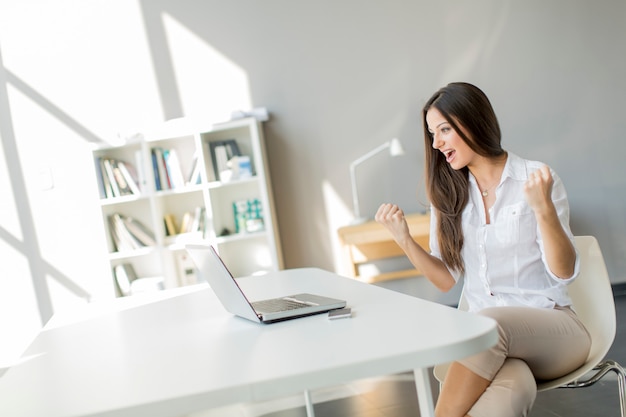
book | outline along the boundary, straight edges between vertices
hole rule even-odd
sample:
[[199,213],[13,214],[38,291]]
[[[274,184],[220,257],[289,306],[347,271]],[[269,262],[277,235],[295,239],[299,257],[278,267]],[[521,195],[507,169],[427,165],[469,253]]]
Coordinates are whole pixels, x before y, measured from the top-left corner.
[[137,248],[137,244],[130,234],[124,226],[119,213],[115,213],[109,216],[109,228],[110,234],[114,243],[115,249],[118,252],[122,252],[135,250]]
[[249,200],[249,207],[248,218],[246,222],[246,232],[256,232],[260,231],[264,229],[264,223],[262,205],[260,199],[254,198],[256,199]]
[[180,228],[178,233],[183,233],[204,232],[205,220],[204,222],[205,212],[205,208],[198,206],[192,211],[185,212],[183,215]]
[[180,228],[178,233],[186,233],[191,231],[192,218],[193,214],[190,212],[185,212],[183,215]]
[[154,233],[150,230],[142,223],[138,220],[132,217],[121,216],[124,225],[129,232],[144,246],[152,246],[156,244]]
[[127,195],[140,195],[140,190],[137,181],[138,181],[136,171],[132,164],[118,159],[98,157],[96,160],[97,174],[99,182],[100,196],[103,198],[108,198],[119,197]]
[[124,224],[124,222],[121,214],[115,213],[113,217],[115,224],[115,229],[120,239],[125,250],[131,251],[136,249],[141,246],[138,240],[133,237],[133,236]]
[[131,194],[136,195],[140,195],[141,193],[137,180],[137,176],[136,172],[134,168],[131,164],[124,161],[117,161],[118,168],[123,178],[126,183]]
[[118,196],[122,196],[134,194],[129,183],[124,175],[123,175],[121,167],[123,163],[117,160],[111,159],[109,162],[111,166],[115,182],[116,182],[118,191],[119,192]]
[[203,220],[205,211],[205,208],[199,206],[195,208],[192,218],[192,221],[190,227],[190,231],[193,232],[201,231],[204,224]]
[[228,156],[227,151],[225,146],[221,145],[215,148],[216,163],[217,171],[217,177],[219,181],[226,182],[230,180],[232,176],[232,171],[228,165]]
[[235,229],[236,233],[251,233],[260,231],[264,229],[264,224],[262,206],[260,199],[254,198],[256,199],[238,200],[232,203],[235,222]]
[[210,223],[207,218],[206,212],[206,208],[202,207],[201,211],[201,215],[199,224],[198,229],[202,234],[202,235],[205,239],[210,233]]
[[216,180],[225,181],[227,174],[224,174],[224,179],[221,178],[221,173],[229,171],[228,162],[231,159],[236,156],[240,156],[241,152],[235,139],[227,139],[229,140],[213,141],[209,142],[209,144],[211,159]]
[[120,252],[131,251],[148,246],[152,246],[156,244],[154,233],[141,222],[134,218],[125,216],[119,213],[113,213],[109,218],[109,229],[116,251]]
[[171,189],[172,188],[170,179],[167,171],[167,167],[165,161],[164,152],[164,148],[157,148],[157,157],[158,163],[159,175],[161,182],[161,186],[163,190]]
[[122,296],[127,296],[131,294],[131,288],[132,282],[137,279],[137,275],[132,264],[128,263],[124,263],[114,266],[114,273],[115,281],[117,289]]
[[166,190],[170,189],[171,185],[170,180],[168,176],[163,152],[164,152],[163,148],[159,147],[151,148],[151,155],[153,164],[153,168],[155,179],[155,186],[157,191]]
[[159,173],[159,157],[158,157],[156,148],[152,148],[154,149],[151,149],[151,156],[153,172],[155,184],[155,189],[158,191],[162,190],[160,174]]
[[107,177],[111,189],[111,193],[110,197],[120,197],[120,192],[119,187],[114,174],[110,159],[103,159],[104,173]]
[[112,243],[113,245],[112,252],[119,252],[123,251],[123,243],[117,232],[114,217],[109,215],[107,219],[109,227],[109,233],[111,237]]
[[193,160],[192,163],[192,167],[189,174],[187,178],[187,184],[191,185],[196,184],[200,184],[201,182],[200,165],[199,160],[197,154],[194,154]]
[[246,200],[239,200],[232,203],[233,207],[233,214],[235,222],[235,233],[243,233],[245,230],[245,225],[247,218],[248,205]]
[[164,217],[164,221],[166,233],[166,235],[171,236],[173,236],[177,234],[178,227],[177,229],[176,225],[176,221],[175,218],[173,214],[166,214]]
[[165,164],[168,177],[170,181],[171,188],[179,188],[185,186],[185,181],[183,176],[180,161],[176,149],[170,149],[168,150],[163,150],[163,156]]
[[233,173],[233,179],[242,179],[251,178],[253,175],[251,160],[249,156],[235,156],[229,160],[229,166]]

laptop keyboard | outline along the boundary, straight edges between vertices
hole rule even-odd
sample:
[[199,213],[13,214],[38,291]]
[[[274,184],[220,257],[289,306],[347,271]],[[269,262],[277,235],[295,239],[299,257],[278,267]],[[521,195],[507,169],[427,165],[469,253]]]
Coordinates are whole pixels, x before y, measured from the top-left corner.
[[254,302],[253,301],[252,305],[257,312],[263,312],[267,313],[285,311],[308,307],[307,304],[285,299],[272,299],[270,300],[265,300]]

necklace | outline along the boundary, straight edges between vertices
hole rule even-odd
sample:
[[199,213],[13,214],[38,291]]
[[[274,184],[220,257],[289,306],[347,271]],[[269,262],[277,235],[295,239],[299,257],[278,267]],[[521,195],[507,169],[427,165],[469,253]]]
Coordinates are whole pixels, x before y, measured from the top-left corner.
[[[495,183],[491,186],[482,190],[481,189],[481,193],[483,197],[484,198],[488,197],[489,193],[489,190],[493,188],[493,187],[499,183],[499,180],[498,183]],[[480,191],[480,187],[479,185],[479,189]]]

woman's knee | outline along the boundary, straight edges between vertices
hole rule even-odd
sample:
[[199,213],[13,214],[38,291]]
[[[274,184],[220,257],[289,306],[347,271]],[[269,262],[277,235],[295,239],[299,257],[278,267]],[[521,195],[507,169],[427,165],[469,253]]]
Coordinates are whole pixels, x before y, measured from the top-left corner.
[[524,361],[512,358],[508,358],[503,365],[490,385],[485,392],[468,413],[473,417],[493,416],[506,417],[518,417],[528,415],[536,398],[537,391],[534,377],[529,367]]

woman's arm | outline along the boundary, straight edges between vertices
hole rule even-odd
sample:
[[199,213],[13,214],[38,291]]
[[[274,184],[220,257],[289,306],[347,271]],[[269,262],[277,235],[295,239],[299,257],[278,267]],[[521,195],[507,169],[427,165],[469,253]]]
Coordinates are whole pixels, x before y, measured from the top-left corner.
[[576,252],[559,219],[557,211],[551,197],[554,182],[549,167],[545,166],[530,174],[528,179],[524,186],[526,200],[534,212],[543,241],[546,261],[551,272],[558,277],[564,279],[570,278],[574,274],[576,258]]
[[405,253],[413,265],[419,270],[440,290],[446,292],[450,290],[454,286],[456,282],[444,263],[438,258],[431,255],[427,252],[411,237],[407,223],[403,212],[397,205],[389,204],[382,204],[379,208],[375,216],[375,220],[387,228],[396,242]]

